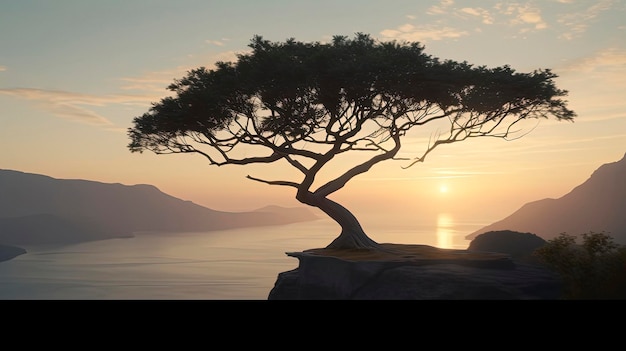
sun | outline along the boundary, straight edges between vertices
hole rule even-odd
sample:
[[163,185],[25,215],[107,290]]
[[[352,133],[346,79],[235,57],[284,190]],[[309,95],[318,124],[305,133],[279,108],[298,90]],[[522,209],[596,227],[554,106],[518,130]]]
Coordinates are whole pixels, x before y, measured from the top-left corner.
[[444,184],[439,187],[439,192],[443,194],[447,193],[449,190],[448,186]]

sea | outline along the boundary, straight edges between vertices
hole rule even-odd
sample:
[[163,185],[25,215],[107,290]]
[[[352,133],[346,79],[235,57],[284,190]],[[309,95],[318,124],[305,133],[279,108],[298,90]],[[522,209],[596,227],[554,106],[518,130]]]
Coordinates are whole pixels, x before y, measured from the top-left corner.
[[[267,300],[279,273],[297,268],[299,262],[285,253],[325,247],[340,233],[340,227],[327,217],[317,220],[284,225],[201,232],[167,233],[136,233],[133,238],[114,239],[59,246],[24,247],[28,253],[0,263],[0,299],[5,300]],[[408,223],[372,221],[363,226],[369,237],[380,243],[424,244],[442,248],[466,249],[469,243],[465,236],[489,223],[472,220],[457,220],[449,214],[439,214],[436,218]]]

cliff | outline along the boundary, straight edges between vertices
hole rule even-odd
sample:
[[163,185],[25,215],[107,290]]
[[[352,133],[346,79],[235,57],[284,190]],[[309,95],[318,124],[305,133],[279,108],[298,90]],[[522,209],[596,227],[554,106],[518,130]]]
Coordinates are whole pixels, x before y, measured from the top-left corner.
[[306,250],[302,252],[288,253],[289,256],[297,258],[300,263],[296,269],[278,274],[275,285],[268,295],[268,300],[547,300],[558,299],[561,294],[562,283],[556,274],[537,265],[513,261],[507,254],[463,250],[440,249],[424,245],[401,245],[383,244],[400,252],[394,256],[344,251],[329,251],[325,249]]

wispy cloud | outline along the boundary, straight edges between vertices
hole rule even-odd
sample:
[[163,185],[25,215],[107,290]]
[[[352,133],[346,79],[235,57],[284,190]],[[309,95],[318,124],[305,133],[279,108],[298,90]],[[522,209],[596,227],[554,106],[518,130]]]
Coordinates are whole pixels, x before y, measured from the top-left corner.
[[604,128],[610,125],[613,126],[606,129],[611,133],[622,132],[626,126],[626,101],[623,96],[623,92],[626,91],[626,49],[618,48],[608,48],[597,52],[587,57],[570,62],[556,70],[569,93],[572,108],[578,112],[577,123],[595,124],[592,129],[599,129],[601,124]]
[[438,5],[434,5],[429,8],[426,13],[430,15],[440,15],[447,14],[450,8],[454,3],[454,1],[452,0],[441,0],[439,4]]
[[224,44],[225,43],[221,40],[205,40],[205,43],[210,44],[208,45],[223,46]]
[[[626,133],[615,133],[615,134],[591,136],[556,140],[554,138],[542,140],[533,144],[527,143],[518,147],[518,148],[507,151],[507,157],[513,157],[533,154],[544,155],[547,153],[564,154],[569,152],[586,151],[598,144],[600,140],[610,145],[617,141],[618,143],[626,138]],[[550,167],[550,165],[545,164],[540,167]]]
[[594,55],[571,62],[559,69],[565,73],[596,72],[606,72],[610,74],[604,78],[618,82],[622,82],[626,81],[626,50],[618,48],[607,48],[607,49],[594,53]]
[[179,67],[174,69],[165,71],[158,71],[148,72],[142,75],[133,77],[124,77],[119,79],[124,83],[119,88],[123,90],[131,90],[145,92],[165,94],[166,92],[166,87],[173,82],[175,78],[181,78],[188,69],[187,67]]
[[490,12],[488,10],[481,8],[462,8],[459,13],[471,15],[472,16],[481,18],[482,23],[485,24],[492,24],[494,23],[494,19]]
[[148,72],[140,76],[119,78],[122,83],[119,89],[123,91],[134,91],[134,94],[114,94],[98,95],[79,93],[69,91],[28,88],[0,88],[0,94],[32,101],[36,108],[50,113],[57,117],[76,122],[99,127],[104,127],[111,130],[122,130],[109,119],[96,112],[93,107],[136,106],[148,108],[150,104],[170,94],[165,88],[176,79],[184,76],[187,71],[201,66],[212,67],[216,61],[228,61],[236,59],[236,53],[229,51],[207,57],[193,57],[188,66],[181,66],[168,70]]
[[525,33],[534,30],[541,30],[548,27],[542,16],[540,9],[528,3],[527,4],[511,3],[509,4],[497,4],[495,7],[500,13],[510,17],[509,24],[513,26],[522,26],[520,32]]
[[7,67],[5,66],[0,65],[0,73],[2,71],[6,71],[7,69]]
[[357,178],[361,181],[383,181],[387,182],[392,181],[411,181],[427,179],[445,179],[466,178],[485,175],[491,175],[506,174],[506,172],[500,171],[482,171],[470,170],[454,169],[456,170],[448,169],[442,169],[434,168],[432,171],[432,175],[415,176],[407,177],[367,177]]
[[189,55],[188,57],[190,62],[186,65],[177,67],[167,70],[148,72],[138,76],[119,78],[123,83],[120,89],[127,91],[131,90],[147,94],[163,96],[169,93],[166,89],[175,79],[182,78],[188,71],[202,66],[212,68],[217,61],[235,61],[238,53],[234,51],[226,51],[217,54],[213,54],[209,56],[203,56]]
[[413,41],[424,42],[430,40],[454,39],[469,35],[469,31],[455,29],[450,27],[440,27],[436,25],[431,25],[415,26],[410,24],[406,24],[394,29],[387,29],[380,32],[383,37],[387,39],[394,39],[404,41]]
[[412,181],[428,179],[435,179],[439,180],[443,179],[466,178],[473,176],[480,175],[478,174],[466,174],[462,175],[438,175],[407,177],[379,177],[373,178],[363,177],[354,180],[361,181],[381,181],[385,182],[402,181]]
[[[484,25],[502,25],[516,29],[521,33],[544,30],[548,28],[548,24],[544,19],[540,8],[530,3],[511,3],[499,2],[489,9],[481,7],[456,7],[454,0],[442,0],[436,5],[430,7],[426,13],[434,18],[435,22],[416,25],[410,23],[404,24],[392,29],[385,29],[379,33],[385,38],[412,41],[418,41],[454,39],[470,35],[469,29],[460,29],[463,22],[479,20]],[[474,32],[482,32],[482,27],[475,27]],[[406,16],[410,21],[414,20],[416,16]],[[453,20],[455,25],[449,24]]]
[[445,177],[450,178],[467,177],[479,175],[496,174],[506,174],[502,171],[478,171],[472,170],[472,171],[456,169],[452,170],[453,169],[435,169],[435,173],[437,174],[440,179]]
[[560,37],[567,40],[573,39],[585,33],[588,29],[591,22],[603,12],[611,9],[616,0],[601,0],[579,12],[570,13],[559,16],[558,23],[566,27],[567,31],[561,34]]
[[148,106],[152,98],[147,96],[137,95],[111,95],[101,96],[69,92],[65,91],[24,88],[14,88],[10,89],[0,89],[0,94],[17,97],[35,102],[35,106],[58,117],[77,122],[100,127],[114,127],[114,123],[105,117],[84,106],[96,106],[100,107],[115,104]]

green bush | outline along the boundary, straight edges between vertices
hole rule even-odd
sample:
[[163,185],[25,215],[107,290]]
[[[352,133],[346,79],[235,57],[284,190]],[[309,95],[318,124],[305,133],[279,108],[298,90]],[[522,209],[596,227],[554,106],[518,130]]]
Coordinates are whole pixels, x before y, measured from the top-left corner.
[[564,299],[626,299],[626,247],[621,247],[613,242],[613,238],[605,232],[590,232],[582,234],[582,243],[577,242],[577,237],[564,233],[553,239],[548,241],[547,244],[535,250],[533,254],[539,261],[560,274],[564,285]]

